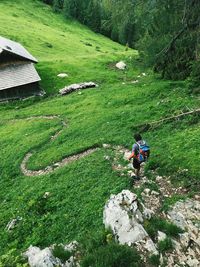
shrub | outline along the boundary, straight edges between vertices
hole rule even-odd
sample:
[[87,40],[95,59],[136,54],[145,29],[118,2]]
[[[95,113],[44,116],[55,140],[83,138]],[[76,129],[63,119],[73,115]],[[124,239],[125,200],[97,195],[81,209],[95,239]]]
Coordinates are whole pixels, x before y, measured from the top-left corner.
[[81,263],[81,267],[87,267],[91,266],[96,267],[125,267],[123,266],[132,267],[138,267],[142,266],[142,263],[140,257],[135,249],[125,246],[119,245],[115,243],[112,243],[105,246],[101,246],[97,248],[92,252],[91,252],[84,257]]
[[177,237],[179,233],[181,233],[184,231],[175,225],[166,221],[165,220],[158,217],[153,217],[155,218],[152,218],[148,221],[147,219],[144,223],[144,227],[147,232],[151,238],[155,241],[156,241],[157,236],[157,232],[160,231],[165,232],[168,236],[173,237]]
[[90,267],[88,266],[97,267],[125,267],[123,266],[132,267],[138,267],[142,266],[140,257],[136,250],[127,246],[123,245],[116,244],[113,238],[112,234],[109,229],[106,232],[102,230],[101,232],[97,232],[93,237],[84,238],[80,243],[82,244],[83,258],[82,257],[81,267]]
[[149,263],[153,265],[154,266],[159,266],[160,264],[160,255],[153,255],[149,257]]
[[55,258],[56,257],[58,258],[64,263],[71,257],[72,253],[69,251],[65,250],[63,246],[61,245],[56,245],[53,250],[52,252]]
[[164,240],[159,242],[158,244],[158,248],[161,253],[168,251],[173,249],[173,246],[171,238],[167,238]]

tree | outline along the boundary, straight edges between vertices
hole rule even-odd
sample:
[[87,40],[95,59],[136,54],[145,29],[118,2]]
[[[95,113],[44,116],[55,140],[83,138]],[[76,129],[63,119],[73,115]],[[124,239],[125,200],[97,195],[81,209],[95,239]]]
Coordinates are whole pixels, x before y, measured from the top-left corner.
[[63,8],[64,0],[53,0],[53,10],[56,12],[60,12]]

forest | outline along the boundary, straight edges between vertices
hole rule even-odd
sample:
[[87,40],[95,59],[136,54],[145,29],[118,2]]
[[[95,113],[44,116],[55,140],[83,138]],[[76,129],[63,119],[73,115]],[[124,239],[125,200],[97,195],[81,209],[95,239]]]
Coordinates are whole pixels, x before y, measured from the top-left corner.
[[124,45],[138,50],[145,64],[153,68],[155,72],[161,73],[162,77],[167,79],[178,80],[189,78],[189,88],[191,92],[199,93],[198,85],[200,80],[200,18],[199,14],[200,6],[200,1],[194,0],[126,0],[42,0],[46,3],[52,5],[55,12],[62,12],[66,17],[75,19],[86,25],[94,31],[102,34]]

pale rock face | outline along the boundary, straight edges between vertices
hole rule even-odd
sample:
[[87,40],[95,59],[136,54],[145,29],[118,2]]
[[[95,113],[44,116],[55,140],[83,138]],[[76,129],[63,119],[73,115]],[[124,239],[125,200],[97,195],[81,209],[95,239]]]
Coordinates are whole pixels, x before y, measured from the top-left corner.
[[187,265],[191,267],[199,267],[200,262],[196,259],[190,259],[187,261]]
[[168,213],[168,217],[173,223],[182,228],[185,232],[179,235],[179,242],[172,240],[174,247],[176,250],[176,254],[172,254],[170,255],[177,259],[182,266],[196,267],[200,266],[200,249],[199,251],[200,243],[200,233],[198,225],[195,224],[195,222],[199,221],[200,215],[200,203],[196,200],[188,199],[184,201],[178,201]]
[[121,70],[125,70],[126,68],[126,64],[122,61],[121,61],[116,64],[116,68],[120,69]]
[[[54,249],[55,245],[51,246],[41,250],[41,249],[37,247],[31,246],[28,249],[24,254],[24,256],[28,258],[28,262],[30,267],[80,267],[79,263],[75,256],[71,256],[65,263],[62,263],[60,259],[53,256],[52,251]],[[74,241],[66,245],[62,245],[64,249],[65,250],[71,252],[77,251],[78,247],[78,241]]]
[[55,258],[52,254],[51,250],[48,248],[46,248],[42,250],[40,250],[40,248],[32,246],[31,245],[27,251],[26,251],[24,255],[29,258],[28,259],[28,260],[30,267],[48,267],[61,266],[61,263],[59,259]]
[[140,241],[144,241],[147,250],[153,253],[157,251],[154,244],[141,224],[139,223],[143,221],[143,217],[138,207],[137,199],[137,195],[136,195],[128,190],[124,190],[117,195],[112,195],[106,204],[104,209],[103,220],[106,228],[110,228],[120,244],[127,244],[130,246],[135,243]]

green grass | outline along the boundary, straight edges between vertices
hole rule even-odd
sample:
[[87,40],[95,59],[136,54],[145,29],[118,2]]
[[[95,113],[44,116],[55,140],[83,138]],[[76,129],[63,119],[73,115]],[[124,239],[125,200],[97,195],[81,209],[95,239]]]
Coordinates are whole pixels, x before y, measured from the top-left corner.
[[163,219],[159,217],[153,217],[149,220],[146,220],[144,223],[144,227],[147,232],[151,238],[155,241],[156,241],[158,233],[158,231],[162,231],[162,232],[166,233],[167,236],[172,237],[178,237],[179,233],[181,233],[183,232],[182,229],[181,229],[174,224],[170,223]]
[[[130,148],[133,142],[132,133],[135,125],[156,120],[179,113],[187,108],[197,108],[200,100],[188,94],[186,82],[174,82],[161,80],[148,70],[144,70],[137,60],[137,52],[132,50],[125,51],[125,47],[119,45],[102,36],[93,33],[85,27],[73,21],[66,21],[61,14],[53,14],[49,7],[36,0],[25,1],[21,0],[11,1],[0,1],[0,34],[20,42],[28,48],[39,61],[37,68],[42,79],[42,87],[47,91],[47,97],[43,99],[21,101],[0,105],[0,200],[2,204],[0,208],[0,250],[2,255],[13,249],[18,253],[25,250],[31,244],[43,247],[56,243],[66,243],[74,239],[79,240],[87,234],[91,235],[103,229],[102,214],[104,205],[111,193],[119,193],[122,189],[130,187],[128,179],[120,177],[113,171],[109,162],[103,159],[106,152],[103,148],[89,156],[72,163],[48,175],[37,177],[24,177],[20,170],[20,165],[26,153],[33,150],[35,154],[28,163],[29,168],[38,170],[69,155],[77,153],[91,147],[105,143],[120,145]],[[174,175],[181,169],[188,169],[187,176],[180,174],[177,185],[188,182],[192,193],[197,191],[199,182],[199,175],[200,171],[198,150],[199,146],[199,118],[189,117],[181,121],[162,125],[158,128],[144,134],[144,138],[148,140],[151,146],[151,157],[149,163],[149,168],[158,168],[160,173]],[[80,96],[76,92],[63,97],[57,95],[59,89],[71,83],[92,80],[99,84],[98,89],[84,90]],[[28,120],[23,118],[42,115],[59,115],[67,122],[67,126],[56,140],[50,142],[50,137],[62,128],[59,119],[49,121],[44,119]],[[12,232],[7,232],[5,228],[8,222],[18,216],[23,218]],[[127,62],[129,68],[125,71],[116,71],[112,64],[122,59]],[[69,73],[69,78],[60,79],[56,76],[60,71]],[[44,192],[50,192],[49,198],[43,200]],[[148,72],[146,77],[136,77],[143,72]],[[130,82],[139,78],[139,83],[134,84]],[[100,47],[101,52],[97,51],[96,46]],[[84,45],[88,41],[92,46]]]

